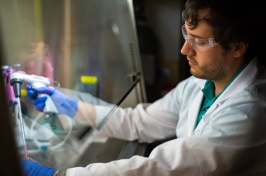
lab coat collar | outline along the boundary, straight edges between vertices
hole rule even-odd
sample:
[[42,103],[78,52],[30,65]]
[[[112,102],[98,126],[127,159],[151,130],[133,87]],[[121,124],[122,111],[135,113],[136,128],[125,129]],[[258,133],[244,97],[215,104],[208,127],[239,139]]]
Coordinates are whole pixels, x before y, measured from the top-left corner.
[[195,128],[196,123],[200,108],[201,103],[202,101],[203,95],[204,94],[200,91],[195,98],[189,109],[188,114],[188,121],[187,126],[188,124],[187,132],[188,136],[191,136]]
[[[243,70],[235,79],[225,90],[219,97],[216,101],[217,102],[223,101],[227,99],[233,95],[240,90],[242,90],[250,85],[255,81],[258,74],[258,68],[257,66],[258,62],[256,58],[255,58],[250,61],[250,62]],[[197,78],[194,77],[194,80],[201,89],[203,89],[205,84],[206,80]]]
[[200,79],[193,76],[193,78],[196,84],[202,89],[203,89],[206,81],[205,79]]
[[[200,108],[203,96],[203,92],[201,91],[199,91],[199,92],[196,96],[194,100],[189,108],[188,115],[188,121],[187,126],[188,124],[187,131],[187,135],[190,136],[191,136],[195,128],[196,123]],[[201,88],[199,89],[203,89],[205,84],[206,80],[197,78],[193,76],[192,77],[193,81],[197,82],[195,83]]]
[[243,90],[247,87],[254,83],[258,74],[257,59],[255,58],[250,61],[250,63],[244,69],[235,79],[220,96],[216,101],[217,103],[221,103],[232,96],[239,92],[239,90]]

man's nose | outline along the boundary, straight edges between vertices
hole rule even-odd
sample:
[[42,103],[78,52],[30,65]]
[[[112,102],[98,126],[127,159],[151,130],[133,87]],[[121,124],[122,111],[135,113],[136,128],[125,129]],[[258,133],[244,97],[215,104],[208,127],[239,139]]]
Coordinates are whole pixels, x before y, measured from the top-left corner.
[[187,55],[191,52],[193,51],[194,53],[194,51],[188,40],[185,40],[185,41],[181,49],[181,54],[186,55]]

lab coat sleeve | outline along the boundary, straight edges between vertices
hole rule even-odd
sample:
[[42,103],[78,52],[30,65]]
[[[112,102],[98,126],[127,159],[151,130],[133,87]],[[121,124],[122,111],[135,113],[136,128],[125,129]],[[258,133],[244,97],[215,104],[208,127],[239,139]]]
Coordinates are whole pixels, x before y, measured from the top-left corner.
[[[134,108],[122,108],[118,107],[113,114],[108,120],[101,130],[100,133],[106,136],[114,137],[127,140],[134,140],[138,139],[139,142],[151,142],[175,136],[175,132],[176,126],[178,119],[180,106],[179,101],[177,96],[181,94],[176,92],[180,90],[176,88],[169,93],[164,97],[151,104],[139,104]],[[99,112],[99,107],[96,107],[96,112]]]
[[66,176],[134,176],[145,176],[149,175],[156,176],[164,176],[181,175],[198,176],[209,175],[207,176],[228,175],[256,175],[266,173],[265,168],[266,161],[265,157],[261,157],[261,154],[265,152],[266,146],[264,142],[258,145],[248,147],[224,145],[212,143],[195,137],[191,137],[189,138],[181,138],[169,141],[158,146],[153,150],[149,157],[135,156],[129,159],[118,160],[107,163],[97,163],[91,164],[84,168],[80,167],[72,168],[67,169]]

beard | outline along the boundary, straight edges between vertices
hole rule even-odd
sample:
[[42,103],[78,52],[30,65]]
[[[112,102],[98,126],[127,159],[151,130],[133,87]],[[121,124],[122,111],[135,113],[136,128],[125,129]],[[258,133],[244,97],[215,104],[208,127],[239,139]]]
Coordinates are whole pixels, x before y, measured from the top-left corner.
[[200,66],[195,62],[196,63],[196,67],[195,68],[191,67],[190,70],[191,75],[192,75],[197,78],[201,79],[212,80],[212,81],[216,80],[220,80],[224,78],[226,74],[225,73],[224,69],[223,64],[219,63],[216,63],[212,65],[208,64],[209,65]]

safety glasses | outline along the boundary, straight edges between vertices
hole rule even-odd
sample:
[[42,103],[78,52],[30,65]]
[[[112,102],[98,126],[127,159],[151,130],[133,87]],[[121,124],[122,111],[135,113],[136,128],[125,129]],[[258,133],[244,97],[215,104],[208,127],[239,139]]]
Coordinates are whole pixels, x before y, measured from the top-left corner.
[[214,38],[207,38],[209,39],[203,38],[193,37],[188,35],[184,24],[181,28],[183,37],[184,37],[184,39],[188,41],[194,50],[199,51],[205,51],[219,44],[219,43],[216,42]]

